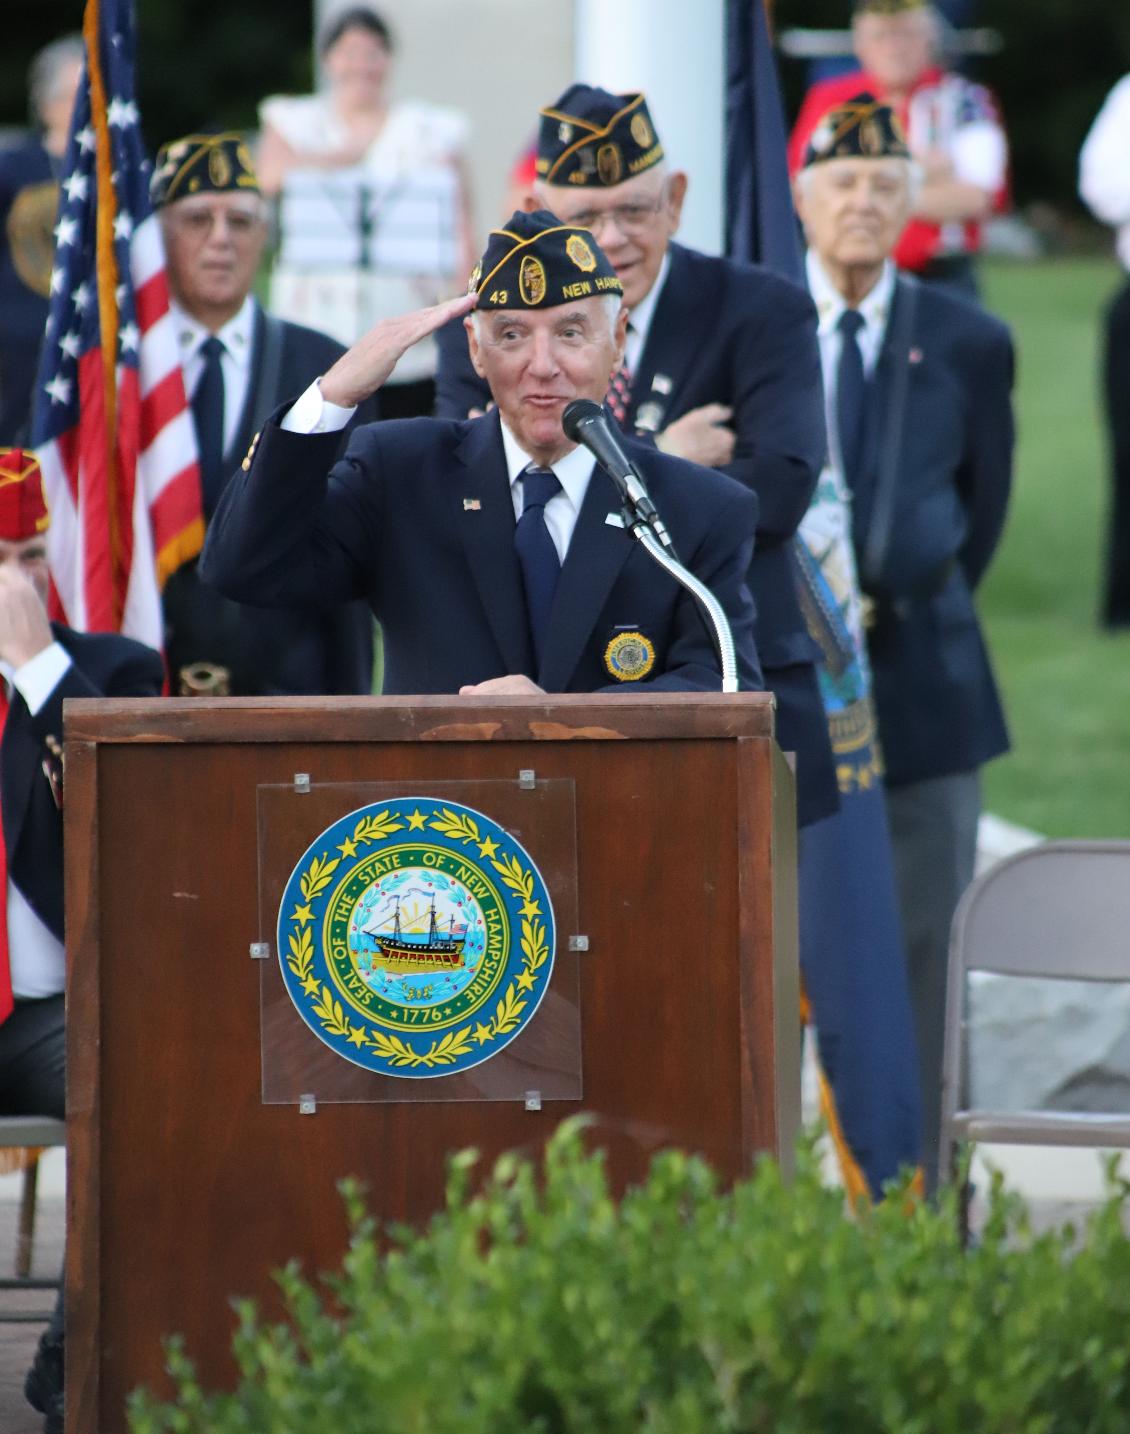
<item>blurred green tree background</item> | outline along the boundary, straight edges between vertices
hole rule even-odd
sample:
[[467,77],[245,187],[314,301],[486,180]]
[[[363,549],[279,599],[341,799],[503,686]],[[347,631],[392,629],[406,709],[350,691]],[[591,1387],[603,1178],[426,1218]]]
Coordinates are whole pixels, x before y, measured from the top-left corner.
[[[139,36],[138,89],[144,135],[151,152],[167,139],[207,125],[241,129],[255,126],[257,104],[267,93],[308,91],[312,82],[311,37],[312,6],[308,0],[240,0],[214,8],[185,0],[136,0]],[[27,124],[27,67],[32,56],[43,45],[65,33],[81,30],[84,0],[3,0],[5,43],[0,50],[0,127]]]

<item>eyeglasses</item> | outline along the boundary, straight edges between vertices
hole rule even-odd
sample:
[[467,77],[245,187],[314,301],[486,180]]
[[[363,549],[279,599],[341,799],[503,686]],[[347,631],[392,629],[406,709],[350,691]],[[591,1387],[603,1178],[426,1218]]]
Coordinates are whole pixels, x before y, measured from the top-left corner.
[[254,209],[234,208],[217,209],[201,207],[178,211],[177,206],[171,205],[166,212],[168,219],[185,232],[202,237],[211,233],[217,224],[223,224],[234,238],[244,238],[258,232],[263,220],[262,210],[258,207]]
[[666,204],[666,189],[665,187],[653,203],[640,202],[611,207],[607,209],[583,211],[572,215],[568,223],[595,232],[611,221],[623,235],[632,236],[643,233]]

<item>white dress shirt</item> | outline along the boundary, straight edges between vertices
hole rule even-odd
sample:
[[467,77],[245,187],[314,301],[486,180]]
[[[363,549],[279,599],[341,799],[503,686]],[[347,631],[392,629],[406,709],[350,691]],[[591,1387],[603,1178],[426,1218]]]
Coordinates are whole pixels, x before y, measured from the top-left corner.
[[625,361],[630,375],[634,376],[637,371],[656,307],[669,273],[671,262],[669,250],[664,256],[655,281],[646,295],[629,313],[629,326],[625,346]]
[[1093,123],[1081,150],[1079,168],[1079,189],[1081,196],[1097,219],[1116,228],[1117,251],[1122,264],[1130,271],[1130,74],[1114,85]]
[[[545,514],[546,524],[563,563],[593,470],[593,460],[585,448],[576,447],[552,467],[563,488],[546,503]],[[347,425],[356,410],[331,403],[322,396],[319,380],[315,380],[291,407],[281,422],[283,430],[300,434],[309,434],[339,431]],[[521,448],[500,415],[501,432],[516,521],[521,516],[524,501],[520,475],[534,460]]]
[[[7,927],[12,989],[17,999],[41,998],[61,994],[65,985],[65,957],[63,945],[43,923],[13,881],[9,872],[7,887]],[[71,658],[58,642],[54,642],[14,672],[7,664],[0,664],[0,674],[10,698],[13,688],[20,693],[33,716],[40,711],[71,666]]]
[[[238,312],[215,335],[225,347],[220,363],[224,379],[224,453],[230,451],[243,412],[250,384],[251,372],[250,368],[255,314],[255,302],[249,295]],[[200,349],[212,333],[172,300],[170,304],[187,393],[191,399],[200,380],[205,365]]]
[[[842,463],[838,452],[837,397],[837,377],[843,338],[838,327],[842,315],[849,305],[833,284],[816,254],[811,248],[806,255],[807,283],[818,313],[818,333],[824,388],[827,430],[837,467],[842,471]],[[856,307],[864,322],[857,335],[866,376],[872,375],[881,350],[894,291],[896,274],[893,262],[887,261],[877,282]]]

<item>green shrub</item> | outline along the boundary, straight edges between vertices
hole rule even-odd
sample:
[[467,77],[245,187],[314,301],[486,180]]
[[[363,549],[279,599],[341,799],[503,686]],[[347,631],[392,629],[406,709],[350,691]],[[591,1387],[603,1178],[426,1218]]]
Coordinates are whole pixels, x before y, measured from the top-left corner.
[[575,1122],[567,1122],[547,1149],[543,1175],[524,1159],[504,1155],[479,1193],[472,1191],[473,1154],[452,1162],[447,1207],[423,1233],[397,1228],[383,1251],[356,1187],[346,1189],[353,1233],[341,1273],[326,1278],[328,1298],[291,1268],[279,1275],[289,1306],[290,1323],[265,1329],[245,1306],[234,1348],[241,1378],[235,1394],[205,1395],[180,1345],[169,1345],[177,1400],[164,1406],[141,1392],[130,1401],[133,1434],[416,1434],[555,1434],[639,1430],[660,1434],[766,1430],[778,1434],[1124,1434],[1130,1426],[1130,1250],[1121,1224],[1129,1187],[1111,1175],[1112,1194],[1085,1229],[1031,1236],[1021,1202],[996,1185],[981,1242],[966,1252],[958,1242],[952,1194],[936,1210],[895,1197],[849,1218],[839,1192],[823,1187],[812,1150],[804,1150],[791,1183],[766,1159],[749,1180],[723,1191],[706,1164],[675,1152],[657,1157],[646,1182],[616,1203],[609,1192],[601,1156],[586,1154]]

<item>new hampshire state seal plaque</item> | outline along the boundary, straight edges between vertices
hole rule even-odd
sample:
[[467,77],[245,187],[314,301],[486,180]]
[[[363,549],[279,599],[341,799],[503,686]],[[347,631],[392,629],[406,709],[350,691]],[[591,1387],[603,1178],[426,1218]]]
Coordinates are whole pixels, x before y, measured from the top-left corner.
[[548,891],[535,862],[516,839],[480,811],[450,801],[408,796],[364,806],[335,821],[308,846],[287,881],[279,911],[277,948],[283,980],[292,1002],[309,1028],[342,1058],[379,1074],[407,1078],[436,1078],[466,1070],[497,1055],[529,1024],[546,992],[554,964],[555,922]]

